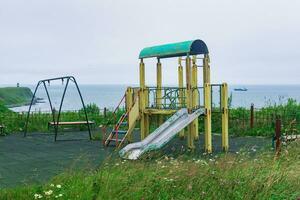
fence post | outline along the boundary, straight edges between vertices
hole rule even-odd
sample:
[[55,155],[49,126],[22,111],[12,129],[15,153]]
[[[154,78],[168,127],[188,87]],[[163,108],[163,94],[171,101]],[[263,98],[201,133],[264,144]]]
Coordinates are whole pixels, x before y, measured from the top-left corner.
[[281,143],[281,120],[279,116],[277,116],[276,120],[275,131],[276,147],[275,145],[276,155],[279,155],[280,151]]
[[107,109],[108,108],[104,107],[104,118],[106,118],[107,114]]
[[252,129],[254,126],[254,105],[252,102],[250,109],[250,128]]

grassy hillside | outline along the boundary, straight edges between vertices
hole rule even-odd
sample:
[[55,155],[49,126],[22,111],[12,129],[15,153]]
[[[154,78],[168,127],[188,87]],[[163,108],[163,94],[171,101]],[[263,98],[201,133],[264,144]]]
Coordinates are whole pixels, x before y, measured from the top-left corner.
[[4,103],[0,98],[0,114],[14,113],[12,111],[7,108],[4,104]]
[[233,154],[220,154],[217,156],[203,156],[194,158],[193,155],[188,155],[178,158],[173,158],[163,157],[155,160],[129,161],[118,159],[107,160],[97,171],[90,171],[84,170],[80,172],[73,171],[67,172],[56,177],[48,183],[41,185],[29,186],[11,189],[4,189],[0,190],[0,199],[69,199],[140,199],[241,199],[245,200],[249,199],[296,199],[300,197],[300,143],[294,143],[282,151],[280,158],[274,159],[274,150],[266,150],[253,156],[251,152],[243,151]]
[[9,107],[18,106],[28,104],[30,103],[32,96],[33,95],[31,90],[29,88],[25,87],[3,87],[5,88],[0,88],[0,102],[1,100],[3,104]]

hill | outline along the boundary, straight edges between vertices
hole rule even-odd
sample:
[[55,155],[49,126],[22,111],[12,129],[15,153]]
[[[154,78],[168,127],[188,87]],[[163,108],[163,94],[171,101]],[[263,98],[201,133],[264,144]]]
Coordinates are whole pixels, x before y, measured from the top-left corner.
[[2,102],[5,106],[10,107],[20,106],[24,105],[29,104],[33,95],[32,91],[27,87],[3,87],[5,88],[0,88],[0,102]]

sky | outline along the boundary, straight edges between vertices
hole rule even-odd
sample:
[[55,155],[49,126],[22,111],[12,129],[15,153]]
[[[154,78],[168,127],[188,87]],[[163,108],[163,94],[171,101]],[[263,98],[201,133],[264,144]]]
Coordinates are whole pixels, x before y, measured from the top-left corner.
[[[275,0],[209,0],[184,0],[153,0],[149,1],[139,0],[6,0],[0,0],[0,84],[32,84],[41,79],[66,75],[74,75],[80,84],[137,84],[139,80],[138,71],[139,60],[138,56],[141,49],[148,46],[197,39],[203,39],[209,48],[211,61],[211,80],[215,83],[225,82],[232,84],[300,84],[300,36],[300,1],[296,0],[283,1]],[[177,84],[177,59],[163,59],[162,63],[163,67],[163,84]],[[156,60],[146,60],[146,83],[150,85],[155,83]],[[199,70],[199,79],[203,76]]]

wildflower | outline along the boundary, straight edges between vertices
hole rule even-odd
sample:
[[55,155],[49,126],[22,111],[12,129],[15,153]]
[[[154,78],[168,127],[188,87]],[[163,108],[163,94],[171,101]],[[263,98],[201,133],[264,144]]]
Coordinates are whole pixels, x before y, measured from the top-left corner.
[[239,154],[238,150],[236,153],[237,154]]
[[54,192],[51,190],[47,191],[44,191],[45,195],[49,195],[48,196],[52,194]]
[[54,184],[50,184],[51,187],[54,187]]
[[58,194],[60,195],[56,195],[55,198],[58,198],[63,196],[63,194]]
[[55,186],[60,189],[62,187],[59,183],[58,185]]
[[119,166],[119,163],[114,164],[117,166]]
[[41,199],[43,196],[40,194],[34,194],[34,198],[37,199]]

